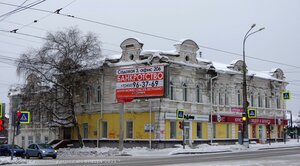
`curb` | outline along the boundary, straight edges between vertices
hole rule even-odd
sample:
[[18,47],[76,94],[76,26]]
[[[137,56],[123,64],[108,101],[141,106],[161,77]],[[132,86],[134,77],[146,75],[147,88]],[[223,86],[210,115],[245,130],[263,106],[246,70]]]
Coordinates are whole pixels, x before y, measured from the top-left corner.
[[293,148],[297,148],[300,146],[290,146],[286,147],[272,147],[260,148],[257,150],[262,150],[275,149],[286,149]]
[[177,152],[170,155],[174,155],[187,154],[201,154],[214,153],[218,153],[229,152],[233,152],[229,150],[225,150],[223,151],[219,151],[205,152]]

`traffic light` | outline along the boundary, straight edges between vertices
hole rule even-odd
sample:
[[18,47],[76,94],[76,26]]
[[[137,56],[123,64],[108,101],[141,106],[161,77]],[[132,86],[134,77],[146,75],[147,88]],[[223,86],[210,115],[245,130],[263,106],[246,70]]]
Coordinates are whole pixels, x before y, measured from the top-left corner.
[[183,129],[182,122],[183,121],[179,121],[179,128],[182,129]]
[[17,111],[16,115],[17,117],[16,121],[20,121],[21,115],[21,111]]
[[16,115],[16,119],[15,123],[17,128],[16,131],[16,135],[20,134],[20,123],[21,115],[22,115],[21,111],[17,111]]
[[242,116],[242,121],[245,122],[246,122],[247,118],[245,113],[243,113]]
[[0,120],[0,131],[3,131],[4,129],[4,122],[1,118]]

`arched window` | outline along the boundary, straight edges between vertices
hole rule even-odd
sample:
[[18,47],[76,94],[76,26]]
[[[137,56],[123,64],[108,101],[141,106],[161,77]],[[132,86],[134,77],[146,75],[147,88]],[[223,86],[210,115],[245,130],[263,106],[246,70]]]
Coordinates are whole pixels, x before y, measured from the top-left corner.
[[85,103],[90,103],[90,93],[91,95],[90,91],[90,87],[86,87],[85,90]]
[[276,98],[276,108],[279,108],[277,109],[281,108],[281,102],[280,95],[277,95]]
[[182,88],[183,92],[183,101],[187,101],[187,85],[184,83],[182,86],[183,90]]
[[258,107],[262,107],[262,98],[260,93],[258,93]]
[[228,94],[226,93],[228,93],[226,89],[225,90],[225,105],[229,105],[229,101]]
[[170,84],[169,88],[170,86],[169,91],[169,96],[170,100],[174,100],[174,86],[172,82],[170,82]]
[[254,104],[254,99],[253,92],[251,92],[250,95],[250,106],[252,106],[253,108]]
[[98,103],[102,102],[101,101],[101,86],[100,85],[96,87],[96,93],[94,94],[96,94],[95,98],[95,102]]

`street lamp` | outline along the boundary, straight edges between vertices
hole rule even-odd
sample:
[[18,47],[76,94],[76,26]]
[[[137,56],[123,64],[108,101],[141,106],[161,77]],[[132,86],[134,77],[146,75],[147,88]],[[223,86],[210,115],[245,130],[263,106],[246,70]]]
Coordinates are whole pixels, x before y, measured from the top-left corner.
[[257,24],[253,24],[249,30],[247,32],[244,37],[243,42],[243,106],[244,112],[246,116],[246,121],[243,125],[243,143],[248,149],[249,147],[248,129],[248,120],[249,122],[247,110],[249,103],[248,105],[247,96],[247,92],[246,75],[246,70],[245,53],[245,47],[246,39],[253,34],[258,32],[264,30],[264,28],[260,28],[260,29],[250,33],[250,32],[256,25]]

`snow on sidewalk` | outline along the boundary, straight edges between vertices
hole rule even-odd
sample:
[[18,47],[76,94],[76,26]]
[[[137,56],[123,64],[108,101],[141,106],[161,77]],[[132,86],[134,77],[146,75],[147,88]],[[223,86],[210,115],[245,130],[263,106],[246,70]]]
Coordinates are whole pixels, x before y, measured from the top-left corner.
[[184,150],[181,145],[177,145],[177,148],[154,149],[150,149],[146,147],[142,147],[126,148],[121,152],[119,152],[118,148],[100,147],[102,148],[91,148],[87,147],[81,148],[62,148],[58,150],[58,156],[56,160],[33,160],[23,159],[19,157],[15,157],[12,162],[9,157],[0,156],[0,165],[9,164],[25,164],[29,165],[53,163],[69,163],[76,162],[76,158],[83,158],[82,162],[88,161],[91,162],[102,162],[109,157],[113,158],[117,156],[123,155],[130,156],[153,157],[161,157],[173,155],[186,154],[216,153],[228,152],[249,151],[253,151],[261,149],[277,148],[294,147],[299,146],[300,144],[297,139],[291,139],[286,142],[286,145],[282,142],[267,144],[250,144],[248,148],[238,144],[234,145],[217,145],[212,146],[207,144],[201,144],[195,147],[191,148],[188,145]]

